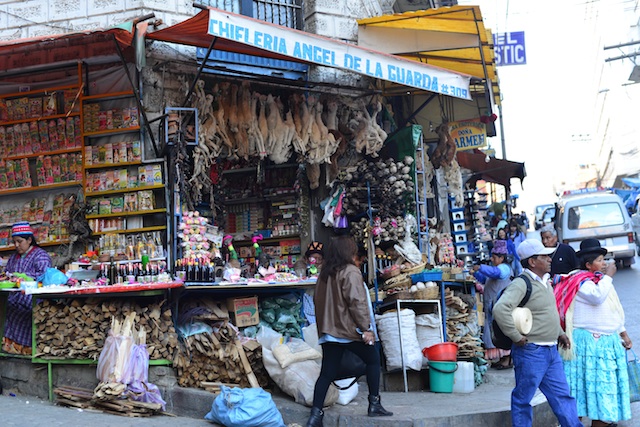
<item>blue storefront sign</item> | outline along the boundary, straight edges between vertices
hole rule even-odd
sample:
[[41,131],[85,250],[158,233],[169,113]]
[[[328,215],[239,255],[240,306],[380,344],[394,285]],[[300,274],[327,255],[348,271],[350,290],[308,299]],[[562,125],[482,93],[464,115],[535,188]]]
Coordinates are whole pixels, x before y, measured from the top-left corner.
[[525,34],[523,30],[518,32],[499,33],[493,35],[494,41],[495,60],[497,66],[514,65],[522,65],[526,64]]

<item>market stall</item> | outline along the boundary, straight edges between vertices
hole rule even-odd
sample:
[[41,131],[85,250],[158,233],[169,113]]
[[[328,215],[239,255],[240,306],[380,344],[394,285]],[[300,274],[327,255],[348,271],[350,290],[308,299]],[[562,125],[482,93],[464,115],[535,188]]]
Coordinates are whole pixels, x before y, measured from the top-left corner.
[[[362,271],[380,316],[398,308],[393,330],[400,329],[400,306],[409,306],[433,337],[458,343],[461,357],[472,358],[481,352],[473,342],[473,306],[450,290],[469,294],[463,262],[455,257],[459,236],[450,225],[448,214],[464,207],[465,195],[460,168],[446,118],[438,127],[439,140],[424,142],[420,125],[397,129],[391,101],[369,87],[305,87],[279,79],[252,79],[204,71],[204,60],[193,80],[172,74],[174,87],[162,96],[164,111],[158,131],[151,129],[142,106],[133,64],[119,55],[125,64],[73,63],[70,82],[53,79],[45,70],[11,82],[13,88],[1,95],[7,114],[0,103],[0,135],[8,162],[0,167],[0,189],[6,174],[7,187],[0,195],[18,195],[3,212],[3,225],[23,218],[31,222],[42,245],[63,246],[57,264],[69,277],[60,287],[22,284],[24,289],[7,291],[34,295],[32,362],[48,364],[51,388],[53,364],[96,364],[100,348],[105,348],[112,321],[135,313],[135,324],[147,333],[146,348],[152,364],[173,364],[181,386],[209,388],[227,384],[262,387],[269,381],[257,339],[259,322],[287,338],[302,338],[303,328],[313,321],[312,293],[319,267],[304,252],[311,241],[324,241],[338,234],[351,233],[367,258]],[[156,40],[180,41],[174,37],[195,37],[174,28],[151,37]],[[10,236],[0,231],[0,244],[9,247]],[[207,14],[196,18],[198,36]],[[217,37],[203,39],[210,51]],[[386,348],[398,347],[394,337],[386,341]],[[27,92],[18,89],[26,81],[33,86]],[[162,144],[166,158],[159,155],[156,139]],[[221,44],[232,50],[238,45],[228,40]],[[422,354],[411,355],[420,362],[417,371],[423,367]],[[415,369],[402,362],[393,369]],[[63,188],[73,194],[48,194]],[[50,143],[34,148],[36,141],[45,139]],[[458,83],[461,76],[444,76]]]

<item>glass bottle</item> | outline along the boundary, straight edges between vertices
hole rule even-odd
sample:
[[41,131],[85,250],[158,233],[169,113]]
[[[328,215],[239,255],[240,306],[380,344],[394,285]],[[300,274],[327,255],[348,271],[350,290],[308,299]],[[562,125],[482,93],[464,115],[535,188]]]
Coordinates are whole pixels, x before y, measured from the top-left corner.
[[142,269],[146,271],[148,263],[149,263],[149,257],[148,253],[146,249],[144,249],[142,250],[141,259]]
[[127,239],[127,243],[126,252],[125,254],[128,260],[132,260],[135,259],[135,250],[132,236],[128,236]]
[[143,240],[141,235],[137,235],[136,250],[136,259],[141,259],[143,251],[145,250],[145,244]]
[[151,257],[155,258],[157,254],[156,253],[156,246],[152,237],[152,233],[147,233],[145,237],[146,241],[146,252],[149,257]]

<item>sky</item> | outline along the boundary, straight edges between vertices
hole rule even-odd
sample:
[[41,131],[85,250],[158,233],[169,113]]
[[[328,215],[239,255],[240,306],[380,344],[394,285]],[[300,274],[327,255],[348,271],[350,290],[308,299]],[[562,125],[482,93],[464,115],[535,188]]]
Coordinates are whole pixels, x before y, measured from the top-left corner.
[[[521,187],[518,179],[512,182],[512,193],[519,196],[517,212],[521,210],[531,213],[535,205],[555,202],[557,183],[567,175],[567,166],[593,162],[594,150],[591,140],[596,131],[594,117],[597,98],[611,77],[604,60],[602,46],[616,44],[629,41],[629,26],[620,14],[639,0],[568,0],[556,1],[460,0],[460,5],[479,5],[487,28],[494,33],[525,31],[527,65],[502,66],[498,68],[502,98],[503,128],[507,160],[525,162],[527,175]],[[497,150],[497,157],[502,157],[501,140],[500,135],[490,139],[491,147]]]

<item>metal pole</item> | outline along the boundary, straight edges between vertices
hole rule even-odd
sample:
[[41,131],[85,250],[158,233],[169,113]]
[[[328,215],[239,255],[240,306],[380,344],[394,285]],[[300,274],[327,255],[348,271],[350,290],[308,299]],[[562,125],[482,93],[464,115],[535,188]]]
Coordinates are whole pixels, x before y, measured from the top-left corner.
[[504,130],[503,119],[502,106],[500,105],[498,106],[499,118],[500,128],[501,142],[502,154],[502,158],[506,160],[507,156],[506,155],[506,147]]

